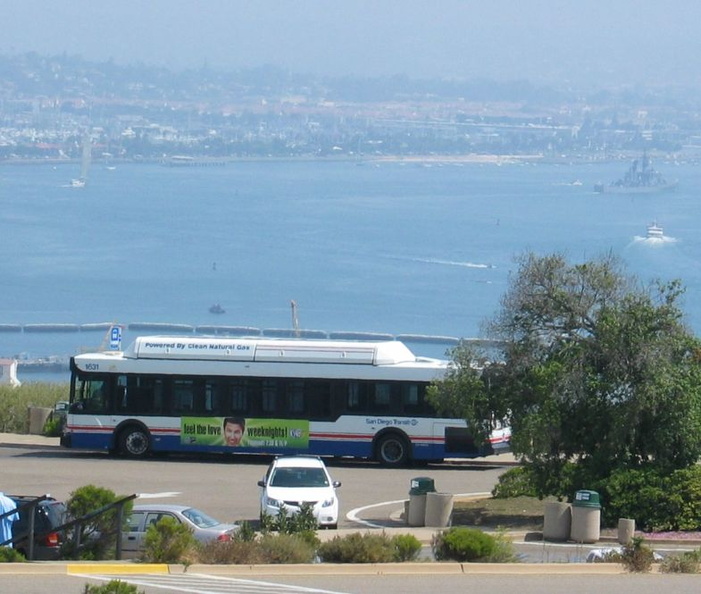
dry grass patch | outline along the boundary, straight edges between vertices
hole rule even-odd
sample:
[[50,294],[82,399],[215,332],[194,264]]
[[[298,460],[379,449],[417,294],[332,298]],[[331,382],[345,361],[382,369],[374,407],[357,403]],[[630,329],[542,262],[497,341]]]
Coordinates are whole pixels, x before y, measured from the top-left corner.
[[544,506],[547,501],[556,501],[555,497],[542,500],[532,497],[520,497],[499,499],[489,498],[459,500],[455,500],[452,521],[453,526],[462,525],[493,529],[500,528],[536,531],[542,531],[544,518]]

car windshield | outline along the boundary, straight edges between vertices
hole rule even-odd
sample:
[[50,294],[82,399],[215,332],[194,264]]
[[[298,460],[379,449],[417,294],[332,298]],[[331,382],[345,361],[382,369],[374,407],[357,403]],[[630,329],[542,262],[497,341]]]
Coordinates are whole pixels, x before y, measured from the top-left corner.
[[300,487],[304,488],[313,487],[329,487],[329,482],[327,476],[322,468],[309,468],[305,467],[299,468],[286,467],[275,469],[270,481],[270,485],[276,487]]
[[210,528],[221,523],[200,510],[195,508],[189,508],[182,511],[182,515],[184,516],[199,528]]

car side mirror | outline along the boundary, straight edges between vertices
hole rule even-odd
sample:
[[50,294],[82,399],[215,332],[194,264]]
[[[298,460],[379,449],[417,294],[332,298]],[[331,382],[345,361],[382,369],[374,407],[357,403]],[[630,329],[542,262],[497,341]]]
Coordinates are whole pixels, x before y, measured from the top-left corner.
[[333,483],[333,487],[336,488],[337,488],[341,487],[342,483],[339,481],[334,481]]
[[264,488],[266,486],[265,481],[261,480],[260,479],[257,483],[258,486]]

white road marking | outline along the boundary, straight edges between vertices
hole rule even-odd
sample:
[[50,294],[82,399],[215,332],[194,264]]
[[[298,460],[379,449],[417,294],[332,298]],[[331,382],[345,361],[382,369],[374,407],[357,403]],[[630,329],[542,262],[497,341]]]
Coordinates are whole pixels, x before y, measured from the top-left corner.
[[139,575],[110,575],[71,574],[83,578],[90,578],[107,582],[113,580],[118,580],[137,586],[168,590],[192,594],[343,594],[343,592],[297,586],[292,585],[203,574]]
[[138,494],[138,499],[149,499],[166,498],[175,497],[181,494],[181,492],[162,492],[160,493],[142,493]]
[[[406,499],[401,500],[387,501],[360,507],[350,510],[346,515],[346,519],[352,522],[357,523],[372,528],[385,528],[387,526],[359,518],[357,515],[369,509],[385,506],[402,504],[403,505]],[[482,497],[492,495],[488,492],[478,492],[476,493],[467,493],[455,494],[454,497]]]

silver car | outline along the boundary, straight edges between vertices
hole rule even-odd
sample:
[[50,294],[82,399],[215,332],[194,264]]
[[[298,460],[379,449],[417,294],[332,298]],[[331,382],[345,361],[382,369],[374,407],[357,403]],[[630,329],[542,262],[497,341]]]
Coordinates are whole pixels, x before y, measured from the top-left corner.
[[236,524],[220,522],[199,509],[185,505],[169,504],[145,504],[141,505],[135,505],[129,518],[128,531],[123,532],[122,549],[124,553],[138,553],[144,550],[144,538],[148,527],[155,524],[164,517],[170,517],[191,529],[194,536],[199,542],[205,542],[213,540],[226,541],[230,540],[234,532],[240,527]]

